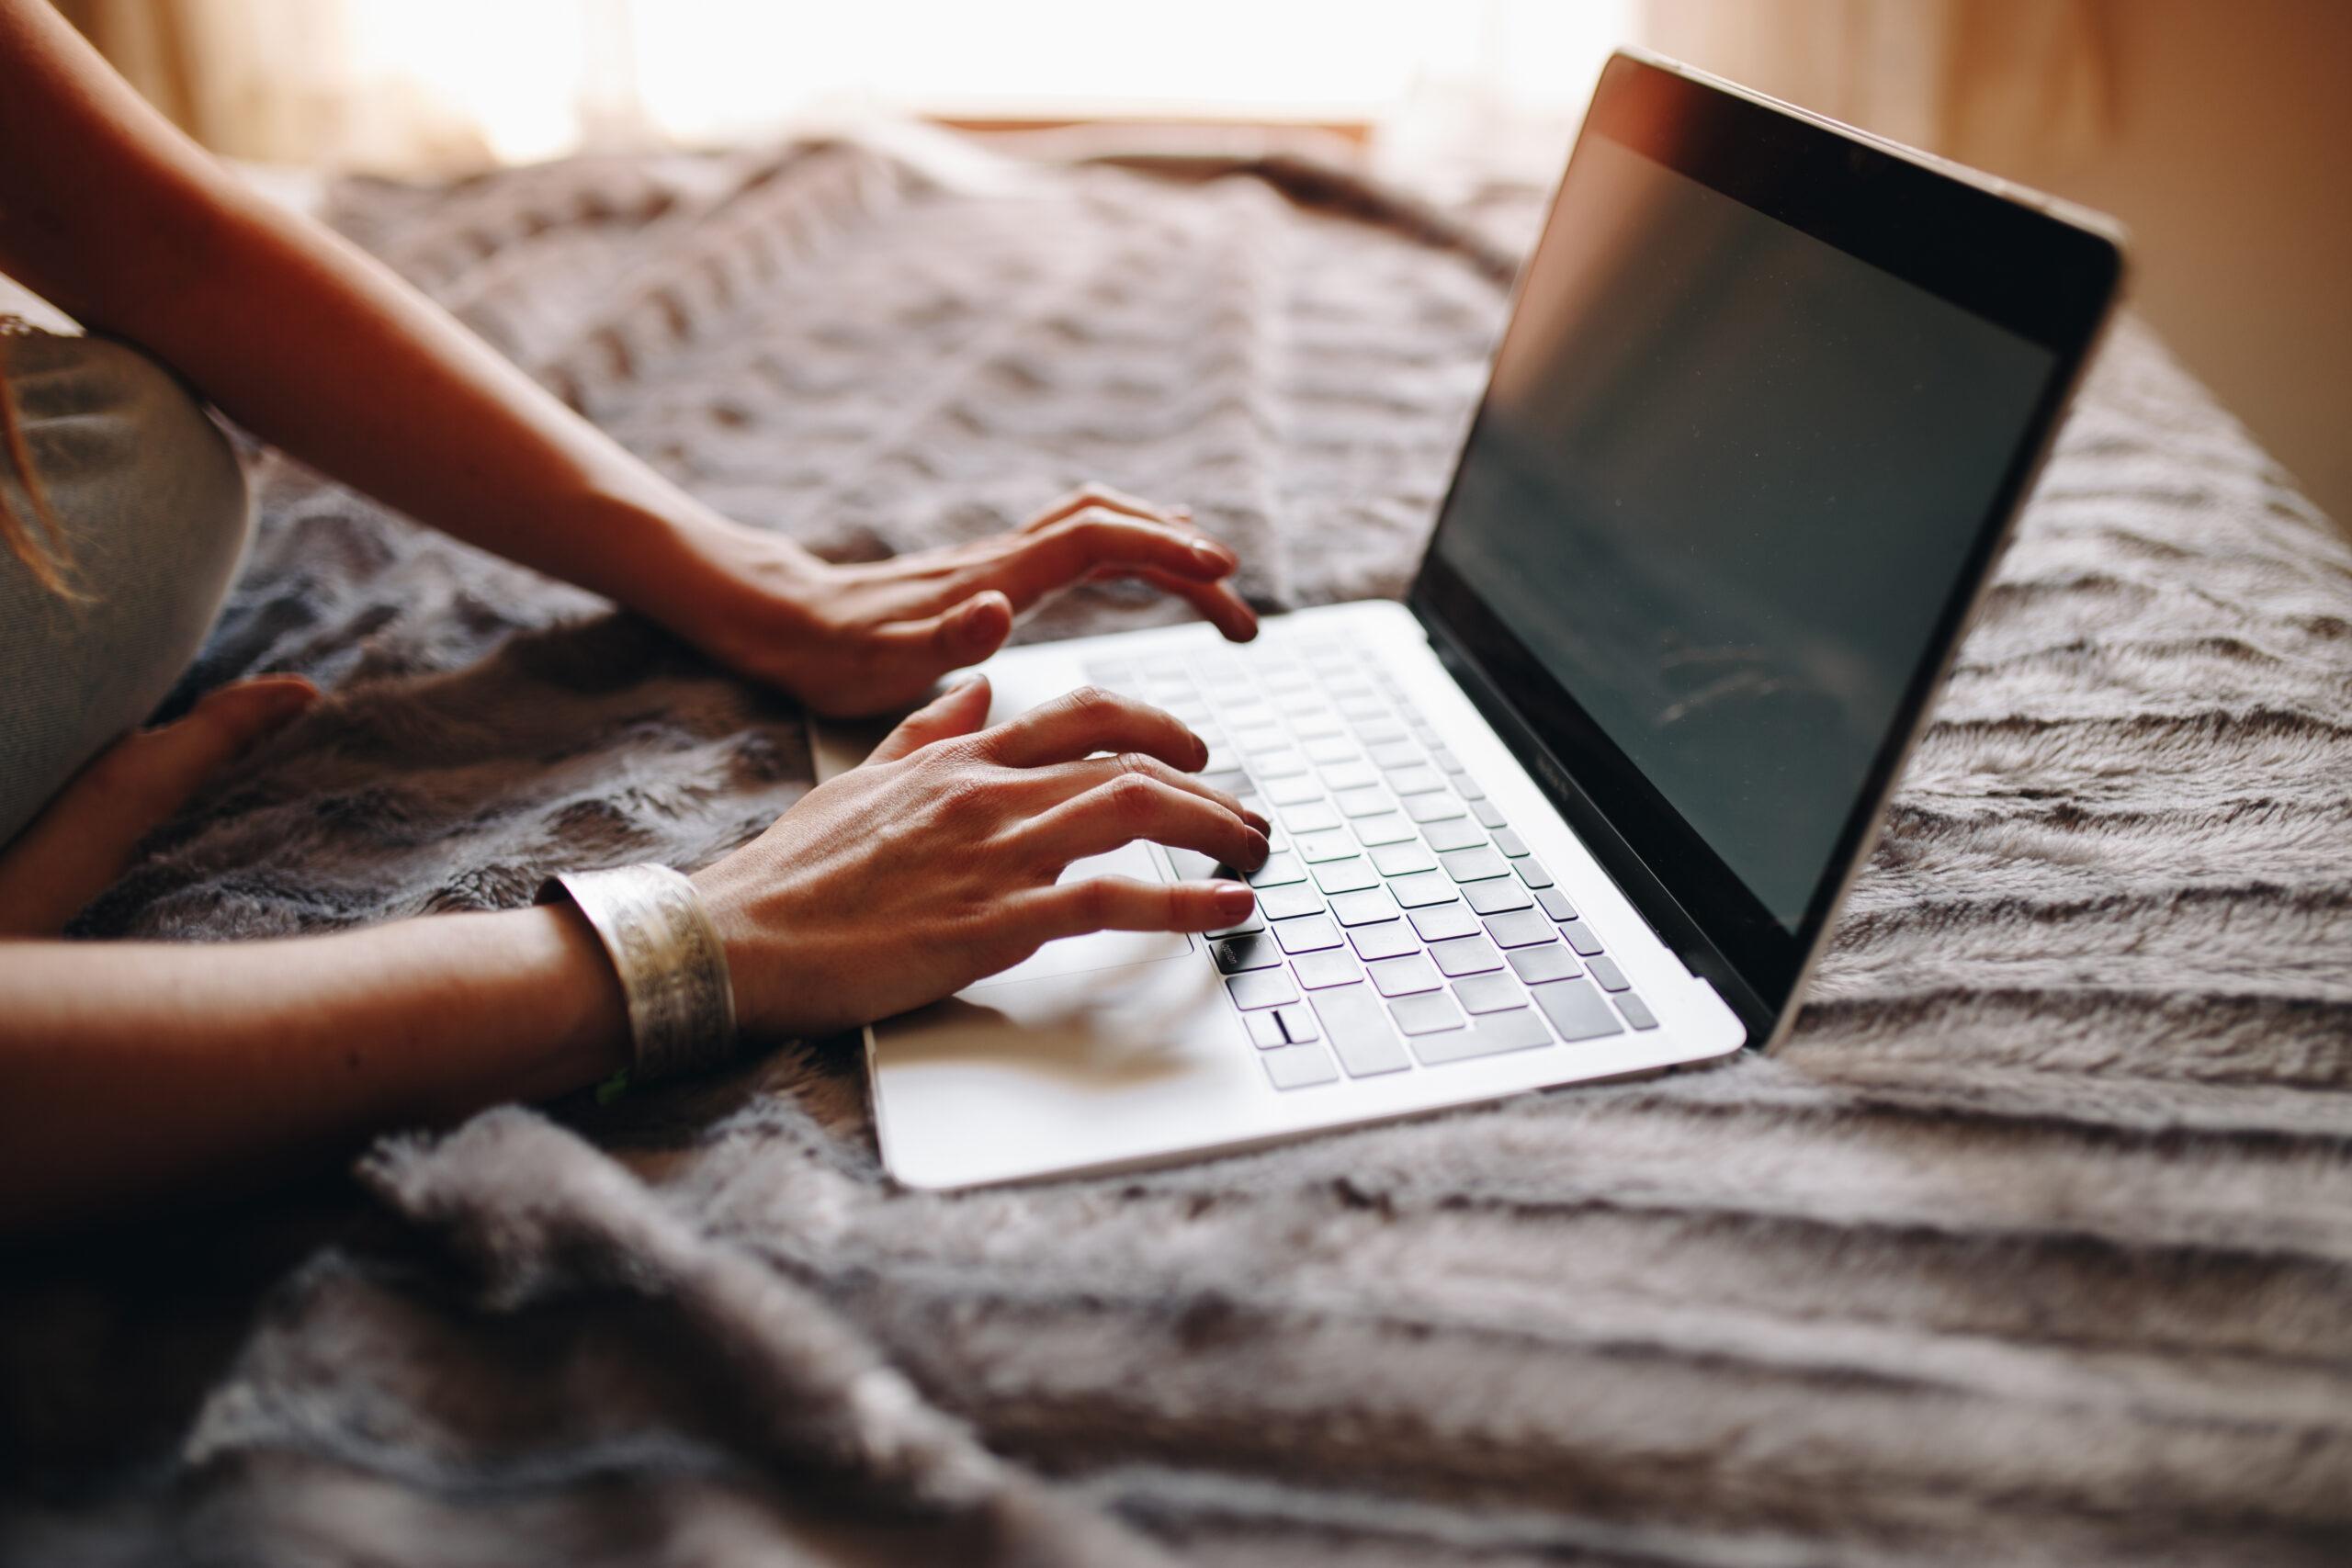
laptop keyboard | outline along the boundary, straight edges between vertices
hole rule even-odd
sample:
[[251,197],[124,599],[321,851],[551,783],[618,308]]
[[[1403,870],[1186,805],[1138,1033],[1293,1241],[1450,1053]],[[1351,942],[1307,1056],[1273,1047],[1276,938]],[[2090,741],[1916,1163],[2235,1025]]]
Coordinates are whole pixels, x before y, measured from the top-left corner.
[[[1374,653],[1356,641],[1329,637],[1089,663],[1085,672],[1096,685],[1149,701],[1187,722],[1211,748],[1204,781],[1237,795],[1278,824],[1267,864],[1246,878],[1258,891],[1258,910],[1243,924],[1208,934],[1211,953],[1273,1087],[1291,1091],[1497,1055],[1655,1029],[1657,1021],[1544,865],[1410,703]],[[1233,875],[1196,852],[1169,850],[1180,876]]]

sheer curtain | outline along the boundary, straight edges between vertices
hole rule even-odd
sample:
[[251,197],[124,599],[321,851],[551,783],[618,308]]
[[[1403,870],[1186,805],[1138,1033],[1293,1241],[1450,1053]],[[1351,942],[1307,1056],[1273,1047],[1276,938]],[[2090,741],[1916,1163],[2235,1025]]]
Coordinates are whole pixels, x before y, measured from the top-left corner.
[[1158,8],[1093,0],[875,0],[823,6],[771,0],[62,0],[62,7],[156,104],[215,150],[247,160],[439,173],[593,148],[769,136],[796,122],[905,113],[978,120],[1139,119],[1368,126],[1427,152],[1524,149],[1523,162],[1551,165],[1605,55],[1628,31],[1638,0],[1196,0]]
[[227,156],[264,163],[426,173],[456,172],[512,157],[545,155],[583,144],[601,89],[586,42],[628,0],[480,0],[469,6],[436,0],[57,0],[60,8],[147,97],[200,141]]
[[581,150],[772,135],[795,122],[907,113],[999,121],[1111,118],[1351,124],[1418,166],[1485,164],[1492,174],[1548,178],[1609,48],[1630,39],[1896,138],[2000,165],[2009,145],[2095,147],[2108,110],[2100,0],[1207,0],[1149,8],[1085,0],[865,0],[823,6],[776,0],[62,0],[62,8],[164,109],[218,152],[261,162],[442,173]]
[[1777,96],[1905,142],[1996,167],[2008,166],[2023,148],[2036,148],[2038,164],[2095,154],[2112,119],[2111,47],[2100,0],[1645,0],[1637,27],[1649,46]]

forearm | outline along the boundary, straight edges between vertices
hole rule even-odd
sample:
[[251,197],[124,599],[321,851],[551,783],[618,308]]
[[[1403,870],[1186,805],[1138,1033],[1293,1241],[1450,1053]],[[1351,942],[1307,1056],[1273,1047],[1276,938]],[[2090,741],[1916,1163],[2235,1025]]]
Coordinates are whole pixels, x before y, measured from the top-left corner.
[[228,413],[271,444],[424,523],[628,605],[658,614],[694,595],[698,536],[731,527],[576,414],[438,307],[337,237],[238,191],[223,198],[231,205],[210,256],[190,268],[183,300],[130,333],[187,375]]
[[565,908],[435,917],[331,936],[232,945],[0,943],[0,1232],[42,1227],[137,1199],[223,1186],[292,1155],[332,1147],[384,1126],[444,1122],[500,1100],[543,1098],[593,1082],[626,1063],[627,1019],[618,983],[585,923]]
[[388,269],[327,231],[257,197],[148,108],[54,16],[0,0],[0,62],[11,89],[0,97],[0,145],[13,148],[0,173],[0,265],[88,325],[130,338],[164,359],[243,425],[304,461],[427,524],[657,615],[699,567],[695,538],[729,526],[604,435]]
[[658,614],[694,592],[697,536],[730,526],[588,423],[454,319],[340,238],[216,177],[209,209],[187,213],[183,231],[155,246],[171,274],[152,287],[119,287],[67,304],[83,320],[133,340],[165,360],[241,424],[300,460],[425,524],[616,601]]

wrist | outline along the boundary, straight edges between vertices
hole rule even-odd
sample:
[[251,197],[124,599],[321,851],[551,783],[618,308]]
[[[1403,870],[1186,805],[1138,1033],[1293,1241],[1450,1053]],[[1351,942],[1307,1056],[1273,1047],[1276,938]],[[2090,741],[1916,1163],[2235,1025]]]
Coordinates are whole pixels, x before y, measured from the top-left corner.
[[773,635],[776,617],[819,601],[826,565],[783,536],[746,527],[696,502],[680,507],[636,516],[617,526],[633,542],[626,578],[612,598],[695,642],[707,644],[730,635]]
[[780,590],[804,595],[821,563],[788,540],[737,524],[665,483],[642,487],[592,488],[563,508],[569,548],[560,576],[699,642],[714,624],[742,615],[752,597],[746,586],[757,579],[770,596]]
[[763,987],[775,958],[755,911],[756,889],[741,875],[744,852],[740,850],[692,874],[689,879],[702,901],[725,958],[731,982],[738,1029],[755,1036],[775,1033],[774,1012]]
[[589,922],[574,909],[549,906],[509,912],[499,918],[514,922],[520,950],[506,956],[514,974],[545,976],[545,992],[531,1009],[550,1034],[544,1056],[527,1066],[513,1092],[526,1100],[549,1098],[609,1077],[629,1064],[630,1040],[627,1001],[618,976]]
[[591,927],[617,976],[628,1015],[631,1077],[642,1082],[713,1066],[732,1055],[737,1036],[736,1010],[727,954],[698,888],[682,874],[655,863],[599,871],[558,874],[543,883],[537,900],[542,905],[570,902]]
[[689,878],[700,894],[725,956],[732,983],[738,1027],[748,1038],[776,1039],[812,1037],[856,1021],[839,1015],[842,1000],[834,942],[837,922],[818,926],[792,916],[778,893],[792,880],[773,860],[746,848],[701,869]]

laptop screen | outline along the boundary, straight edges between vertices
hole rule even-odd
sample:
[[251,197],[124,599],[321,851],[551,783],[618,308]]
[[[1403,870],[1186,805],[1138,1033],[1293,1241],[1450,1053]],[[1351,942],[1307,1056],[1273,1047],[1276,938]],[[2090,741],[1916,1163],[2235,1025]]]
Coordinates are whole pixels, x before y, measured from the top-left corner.
[[[1534,254],[1432,545],[1430,569],[1456,599],[1476,601],[1503,694],[1544,735],[1571,775],[1611,774],[1657,824],[1652,837],[1683,872],[1736,885],[1741,922],[1783,938],[1781,962],[1838,891],[1924,681],[1932,677],[2065,365],[2060,347],[1769,209],[1782,182],[1710,181],[1703,151],[1653,113],[1611,113],[1606,83]],[[1770,173],[1752,139],[1740,139],[1748,174]]]

